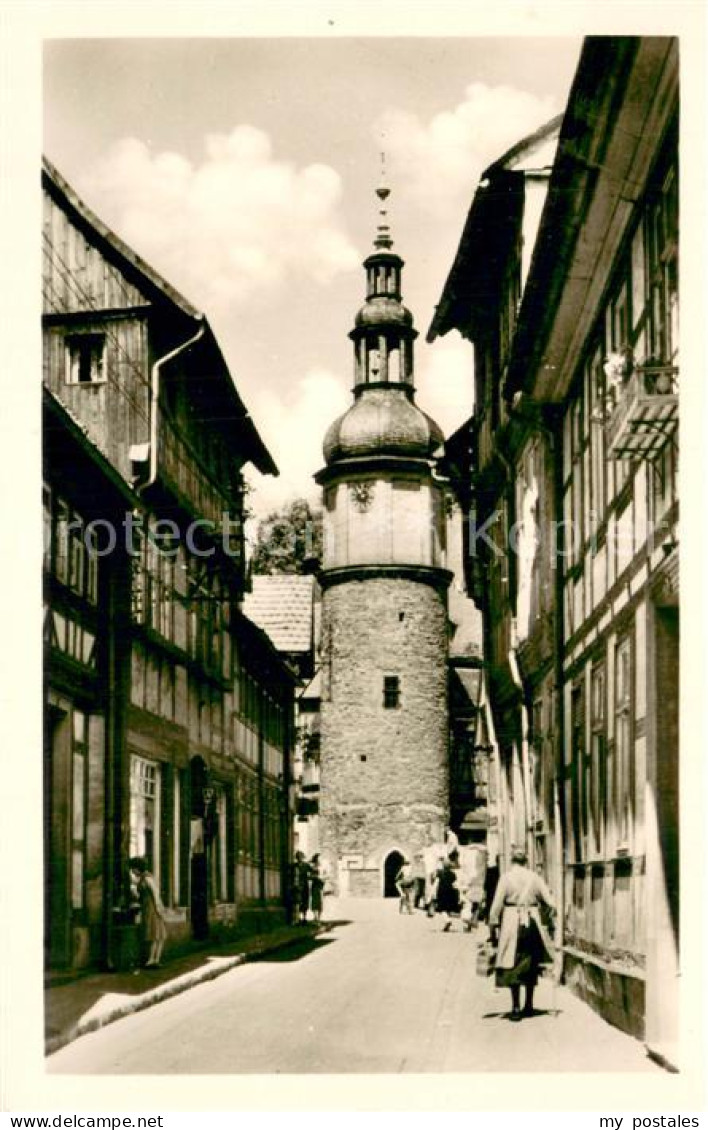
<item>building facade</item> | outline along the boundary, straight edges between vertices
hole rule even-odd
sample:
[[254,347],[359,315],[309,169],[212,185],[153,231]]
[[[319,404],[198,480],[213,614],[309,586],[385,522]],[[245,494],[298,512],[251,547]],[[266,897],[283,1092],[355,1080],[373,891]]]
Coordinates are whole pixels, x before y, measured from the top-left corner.
[[[678,1058],[678,501],[676,488],[678,391],[678,50],[672,39],[603,38],[586,40],[563,120],[526,273],[521,252],[502,236],[504,196],[490,193],[499,166],[484,175],[430,335],[456,327],[475,344],[476,408],[469,426],[468,581],[484,611],[489,687],[507,796],[507,842],[523,842],[562,900],[564,975],[575,990],[613,1023],[644,1038],[653,1054],[675,1065]],[[480,264],[489,251],[496,266],[492,277]],[[489,334],[499,339],[496,352],[488,350]],[[478,286],[487,286],[483,312]]]
[[146,856],[168,911],[169,944],[244,926],[250,917],[277,916],[284,911],[290,839],[289,788],[294,678],[264,634],[244,616],[243,466],[250,461],[263,473],[278,473],[241,400],[206,319],[94,217],[50,163],[44,162],[44,392],[46,652],[45,842],[47,963],[52,969],[133,961],[129,858]]
[[293,850],[302,851],[309,860],[319,850],[320,680],[319,660],[320,610],[321,606],[319,585],[313,574],[278,573],[266,575],[254,575],[243,606],[247,615],[264,630],[275,647],[297,676],[295,704],[295,738],[292,751],[292,788],[291,807],[294,813],[294,833]]
[[393,251],[385,210],[388,189],[380,188],[381,218],[373,252],[365,261],[367,294],[350,336],[354,346],[354,404],[330,428],[324,440],[325,467],[315,476],[324,493],[324,560],[319,579],[322,590],[320,845],[336,889],[342,894],[372,897],[390,893],[399,864],[441,836],[449,817],[448,773],[447,590],[451,576],[445,567],[445,520],[444,487],[435,474],[434,454],[443,441],[439,428],[415,405],[413,379],[414,320],[401,301],[402,260]]

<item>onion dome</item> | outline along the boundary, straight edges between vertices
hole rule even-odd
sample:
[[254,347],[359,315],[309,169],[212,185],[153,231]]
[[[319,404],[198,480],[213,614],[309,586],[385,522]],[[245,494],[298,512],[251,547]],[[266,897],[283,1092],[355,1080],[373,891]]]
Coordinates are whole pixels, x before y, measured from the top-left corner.
[[400,326],[413,327],[413,314],[397,299],[385,296],[378,296],[367,301],[358,312],[355,319],[356,328],[371,327]]
[[429,459],[444,440],[444,435],[436,423],[416,406],[403,391],[389,388],[369,389],[365,396],[359,397],[346,413],[334,422],[327,431],[323,445],[324,458],[327,464],[354,457],[383,454]]
[[417,332],[413,326],[413,315],[401,302],[401,281],[403,260],[394,252],[386,205],[390,190],[383,181],[376,191],[380,206],[373,252],[363,261],[366,274],[366,296],[349,336],[354,346],[354,402],[347,412],[333,423],[326,434],[323,446],[325,460],[328,465],[353,458],[384,455],[430,460],[445,439],[438,425],[416,406],[414,399],[413,372],[413,347]]

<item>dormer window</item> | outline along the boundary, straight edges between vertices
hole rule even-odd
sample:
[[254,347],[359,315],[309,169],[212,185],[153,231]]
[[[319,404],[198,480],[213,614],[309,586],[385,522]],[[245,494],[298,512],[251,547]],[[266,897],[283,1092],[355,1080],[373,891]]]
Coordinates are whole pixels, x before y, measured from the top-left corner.
[[105,335],[98,333],[85,333],[68,336],[66,340],[66,379],[69,384],[91,385],[105,382]]

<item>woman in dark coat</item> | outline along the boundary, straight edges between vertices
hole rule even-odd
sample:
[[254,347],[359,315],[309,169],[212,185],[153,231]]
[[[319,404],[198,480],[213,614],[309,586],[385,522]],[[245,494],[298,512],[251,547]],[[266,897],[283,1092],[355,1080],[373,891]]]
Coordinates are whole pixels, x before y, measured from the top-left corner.
[[311,905],[314,922],[320,922],[323,908],[323,894],[325,883],[325,876],[320,861],[320,855],[315,853],[310,864],[310,881]]
[[[510,987],[512,998],[512,1011],[509,1018],[517,1022],[523,1016],[533,1016],[533,996],[541,965],[553,963],[553,944],[541,918],[539,907],[545,905],[552,913],[555,908],[550,892],[540,876],[528,869],[526,853],[521,849],[513,849],[511,868],[499,880],[489,918],[490,933],[493,941],[499,941],[495,967],[497,986]],[[520,992],[522,984],[526,989],[523,1015],[520,1009]]]
[[455,852],[449,857],[443,861],[437,873],[436,908],[438,913],[445,915],[446,921],[442,931],[449,931],[451,924],[450,914],[459,914],[461,907],[460,893],[457,883],[457,856]]
[[310,903],[310,869],[302,851],[296,851],[293,872],[293,900],[296,907],[299,921],[303,923],[307,921],[307,915]]

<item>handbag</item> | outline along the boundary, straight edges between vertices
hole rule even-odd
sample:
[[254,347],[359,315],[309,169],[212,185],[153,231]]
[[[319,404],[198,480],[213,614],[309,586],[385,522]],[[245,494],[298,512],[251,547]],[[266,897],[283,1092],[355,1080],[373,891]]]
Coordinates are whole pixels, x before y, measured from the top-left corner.
[[490,943],[485,942],[477,949],[476,964],[476,975],[487,978],[494,971],[495,967],[497,953],[496,949],[492,947]]

